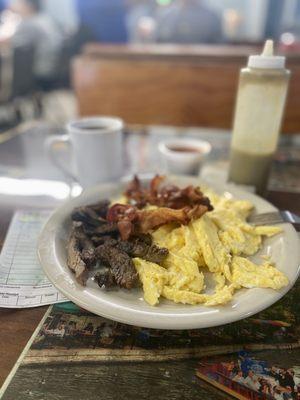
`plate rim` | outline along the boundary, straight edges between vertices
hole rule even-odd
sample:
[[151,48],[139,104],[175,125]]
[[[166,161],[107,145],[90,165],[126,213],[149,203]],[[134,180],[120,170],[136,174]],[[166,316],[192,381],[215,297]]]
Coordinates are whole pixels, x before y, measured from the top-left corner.
[[[153,307],[153,311],[138,310],[112,303],[100,297],[95,305],[88,301],[87,303],[82,300],[85,296],[84,291],[86,288],[80,286],[81,291],[79,294],[69,289],[77,286],[74,278],[64,273],[61,282],[53,278],[51,271],[47,265],[54,264],[58,261],[55,256],[55,234],[59,228],[56,220],[61,214],[66,217],[65,210],[72,208],[88,199],[94,193],[120,189],[124,184],[124,180],[119,182],[97,185],[83,191],[81,195],[66,201],[52,213],[39,236],[37,249],[38,258],[43,269],[50,282],[64,295],[70,300],[81,307],[97,315],[123,323],[132,325],[158,329],[195,329],[205,328],[223,325],[237,321],[251,316],[269,307],[280,299],[292,288],[299,276],[300,272],[300,256],[299,245],[297,248],[298,257],[297,266],[297,271],[293,279],[288,286],[278,291],[274,291],[274,295],[267,301],[262,303],[242,315],[238,313],[234,313],[230,319],[220,316],[212,321],[207,320],[201,321],[202,312],[190,312],[195,306],[186,305],[188,313],[182,314],[171,312],[159,315],[157,312],[157,307]],[[235,198],[244,197],[256,200],[263,204],[270,209],[277,210],[277,208],[266,200],[254,194],[236,187],[235,185],[227,184],[218,185],[217,188],[201,179],[195,177],[177,176],[170,176],[169,179],[188,183],[187,181],[196,183],[200,186],[208,186],[214,190],[232,193]],[[299,238],[295,229],[290,224],[289,233],[299,242]],[[267,289],[255,288],[250,290],[269,290]],[[217,307],[207,307],[208,310],[213,310]],[[50,239],[50,246],[45,246],[45,243],[49,243]],[[110,312],[104,311],[107,306]],[[103,308],[98,308],[100,303]]]

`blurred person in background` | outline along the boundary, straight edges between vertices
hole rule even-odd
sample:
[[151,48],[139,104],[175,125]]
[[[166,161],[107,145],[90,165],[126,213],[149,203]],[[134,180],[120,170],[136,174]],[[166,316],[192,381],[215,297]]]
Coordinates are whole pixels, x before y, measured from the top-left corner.
[[222,21],[218,14],[206,5],[200,0],[177,0],[163,1],[147,0],[137,1],[131,0],[131,8],[127,18],[127,26],[129,34],[129,38],[131,42],[147,43],[147,42],[170,43],[186,44],[209,43],[217,43],[223,41],[222,25]]
[[34,63],[33,67],[35,78],[42,88],[46,88],[54,79],[58,66],[58,60],[63,39],[63,35],[57,25],[49,15],[43,12],[42,6],[40,0],[12,0],[10,4],[10,9],[15,13],[21,17],[20,22],[12,39],[14,44],[32,45],[34,49]]
[[128,34],[128,38],[131,43],[137,43],[152,42],[155,40],[156,20],[156,14],[158,7],[157,0],[129,0],[128,3],[130,8],[127,14],[126,23]]
[[63,32],[67,35],[71,35],[77,32],[79,25],[79,18],[76,7],[76,0],[43,0],[43,6],[44,12],[48,14],[55,22]]
[[20,16],[15,13],[10,9],[9,4],[9,0],[0,0],[0,45],[3,46],[10,46],[10,42],[12,38],[16,31],[16,29],[21,20]]
[[200,0],[175,0],[168,6],[160,7],[156,19],[156,41],[160,43],[179,43],[186,44],[209,43],[217,43],[223,41],[222,26],[221,19],[218,14],[206,5]]
[[125,0],[76,0],[77,11],[79,18],[79,23],[86,28],[89,29],[97,41],[108,43],[127,43],[126,16],[127,10]]

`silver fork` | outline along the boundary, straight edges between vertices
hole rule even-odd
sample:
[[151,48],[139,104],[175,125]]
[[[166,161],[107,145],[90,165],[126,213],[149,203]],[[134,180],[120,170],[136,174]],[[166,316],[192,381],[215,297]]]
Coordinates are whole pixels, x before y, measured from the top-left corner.
[[285,211],[272,212],[254,215],[250,217],[249,222],[254,225],[256,226],[261,225],[271,225],[283,223],[290,223],[294,226],[297,231],[300,231],[300,217],[295,214],[291,213],[290,211],[284,210]]

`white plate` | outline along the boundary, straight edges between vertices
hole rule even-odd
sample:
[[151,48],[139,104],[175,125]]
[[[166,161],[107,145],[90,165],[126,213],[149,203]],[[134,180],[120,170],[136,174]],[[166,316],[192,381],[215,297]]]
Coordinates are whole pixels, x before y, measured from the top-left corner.
[[[282,297],[294,284],[299,273],[300,257],[298,234],[290,224],[282,224],[283,233],[265,240],[261,253],[270,255],[275,262],[278,268],[288,276],[290,285],[278,291],[270,289],[243,289],[236,293],[233,300],[225,306],[209,307],[198,305],[193,306],[176,304],[162,299],[158,306],[153,307],[144,302],[141,288],[130,291],[119,289],[112,291],[106,291],[99,288],[91,279],[85,287],[80,286],[76,281],[73,274],[68,268],[66,262],[66,244],[71,223],[70,214],[74,207],[89,204],[105,198],[115,198],[121,193],[124,186],[119,184],[97,186],[86,191],[79,197],[67,202],[54,212],[44,228],[39,240],[38,251],[39,258],[46,274],[52,283],[69,299],[83,308],[101,316],[124,323],[145,327],[167,329],[186,329],[210,327],[228,323],[248,317],[270,306]],[[266,201],[253,194],[228,186],[214,188],[219,193],[226,191],[232,194],[236,199],[248,199],[255,205],[257,212],[266,212],[276,210],[276,208]],[[171,178],[176,183],[181,186],[189,184],[199,185],[199,179],[186,177],[180,178]]]

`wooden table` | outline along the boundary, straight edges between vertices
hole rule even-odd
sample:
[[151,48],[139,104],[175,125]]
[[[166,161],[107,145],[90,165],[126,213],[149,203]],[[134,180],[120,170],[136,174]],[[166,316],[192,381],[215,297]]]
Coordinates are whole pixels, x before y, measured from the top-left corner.
[[[35,174],[34,178],[45,179],[46,172],[50,179],[64,179],[59,173],[50,167],[42,153],[36,162],[36,166],[30,164],[32,154],[38,155],[42,150],[42,144],[45,136],[57,131],[49,126],[39,124],[35,127],[25,128],[11,134],[2,143],[0,135],[0,158],[1,162],[0,169],[0,177],[9,176],[13,170],[16,176],[16,165],[19,169],[19,180]],[[0,336],[0,385],[4,381],[48,307],[39,308],[18,310],[6,309],[0,309],[0,321],[1,325]],[[214,154],[217,159],[226,146],[225,142],[229,145],[229,140],[224,140],[226,133],[218,138],[222,133],[209,132],[195,129],[187,131],[173,129],[159,128],[147,129],[137,128],[125,137],[127,144],[124,148],[127,153],[126,172],[132,172],[138,170],[151,171],[149,160],[145,156],[145,147],[149,149],[149,153],[154,154],[153,149],[149,148],[151,142],[156,146],[158,135],[179,134],[197,135],[203,137],[210,135],[217,149],[217,143],[222,142],[221,153]],[[22,196],[9,198],[7,194],[2,194],[3,188],[0,183],[0,248],[2,245],[14,210],[30,205],[38,207],[39,199],[26,199]],[[287,182],[283,182],[282,190],[269,190],[266,198],[279,208],[290,210],[300,214],[300,158],[293,161],[299,166],[295,170],[299,172],[298,189],[292,193],[286,190]],[[143,155],[137,150],[140,145],[144,150]],[[295,145],[290,144],[293,150],[295,156]],[[27,145],[32,153],[27,154],[28,150]],[[289,168],[282,163],[282,168]],[[283,143],[286,147],[289,143]],[[2,171],[1,167],[7,168]]]

